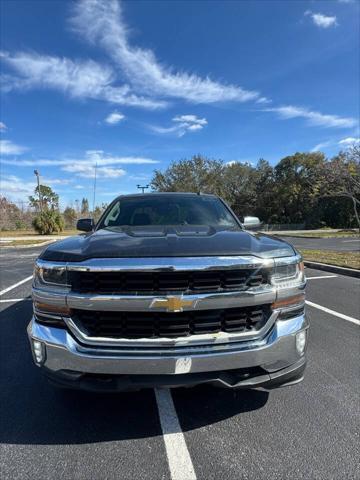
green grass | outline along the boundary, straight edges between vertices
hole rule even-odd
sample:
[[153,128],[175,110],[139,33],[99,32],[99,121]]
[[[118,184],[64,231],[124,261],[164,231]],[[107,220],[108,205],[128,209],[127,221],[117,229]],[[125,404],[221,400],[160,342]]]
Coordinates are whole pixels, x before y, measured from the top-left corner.
[[343,252],[323,250],[314,250],[300,249],[300,251],[303,256],[305,260],[339,266],[360,269],[360,252]]

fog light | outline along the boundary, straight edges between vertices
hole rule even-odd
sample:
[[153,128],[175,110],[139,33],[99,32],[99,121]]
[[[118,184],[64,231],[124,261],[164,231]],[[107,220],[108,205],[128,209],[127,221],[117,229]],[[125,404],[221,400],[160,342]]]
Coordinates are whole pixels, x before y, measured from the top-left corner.
[[36,363],[38,364],[42,364],[44,362],[45,358],[45,347],[43,343],[37,340],[33,340],[33,351]]
[[307,337],[306,330],[303,330],[296,334],[296,346],[297,352],[301,355],[304,353],[306,345],[306,339],[307,341],[306,335]]

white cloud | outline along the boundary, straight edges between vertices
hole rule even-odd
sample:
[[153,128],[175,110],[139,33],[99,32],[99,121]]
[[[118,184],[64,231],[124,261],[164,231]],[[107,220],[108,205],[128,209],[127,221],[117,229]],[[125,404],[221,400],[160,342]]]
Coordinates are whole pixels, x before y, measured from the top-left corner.
[[[36,179],[28,181],[14,175],[1,175],[0,180],[0,193],[5,196],[9,198],[15,198],[24,200],[28,200],[28,196],[34,194],[34,190],[36,187]],[[66,179],[54,179],[43,177],[41,177],[41,184],[52,186],[67,185],[72,182],[72,180]]]
[[78,184],[73,187],[76,189],[83,189],[85,188],[81,185]]
[[163,127],[155,125],[149,125],[149,129],[154,132],[160,134],[172,134],[170,133],[178,134],[178,136],[183,136],[184,134],[184,132],[180,134],[179,127],[180,126],[176,125],[169,127]]
[[[10,198],[13,197],[20,198],[24,200],[28,199],[27,197],[34,194],[34,190],[36,186],[36,182],[35,178],[29,181],[14,175],[10,175],[2,174],[0,177],[0,194]],[[58,178],[54,179],[45,177],[41,177],[41,183],[44,185],[52,186],[67,185],[73,181],[70,179],[62,179]]]
[[179,137],[184,136],[187,132],[191,132],[200,130],[204,128],[208,123],[205,118],[200,118],[195,115],[186,115],[181,115],[173,117],[172,121],[176,124],[169,127],[165,127],[150,125],[149,128],[153,131],[160,134],[175,134]]
[[44,177],[43,178],[42,176],[41,181],[43,184],[52,186],[53,185],[68,185],[73,182],[72,181],[71,179],[61,179],[59,178],[55,179]]
[[229,101],[237,101],[242,102],[255,99],[259,96],[257,92],[245,90],[239,86],[223,84],[213,81],[208,77],[202,78],[194,74],[183,72],[175,72],[173,68],[166,67],[158,61],[153,51],[131,46],[128,40],[128,28],[123,20],[120,4],[115,0],[82,0],[75,5],[74,12],[71,22],[74,28],[78,33],[97,45],[101,45],[106,50],[134,87],[147,94],[163,97],[171,97],[182,98],[193,103],[209,103]]
[[[94,178],[95,174],[95,167],[90,165],[80,164],[75,164],[73,165],[69,165],[62,167],[62,170],[68,172],[73,173],[77,176],[85,178]],[[125,175],[126,174],[125,170],[119,168],[105,167],[97,167],[96,172],[97,178],[117,178]]]
[[359,144],[360,142],[360,138],[348,137],[338,141],[339,145],[350,145]]
[[105,100],[110,103],[141,107],[153,109],[165,106],[164,102],[136,96],[127,85],[114,85],[115,79],[112,69],[108,66],[97,63],[91,60],[80,60],[74,61],[67,58],[20,52],[11,55],[6,52],[1,52],[0,59],[20,76],[2,74],[2,90],[5,92],[38,88],[45,88],[58,90],[74,98],[88,98]]
[[321,151],[321,150],[325,149],[333,144],[333,142],[331,141],[325,141],[327,142],[322,142],[314,146],[311,150],[312,153]]
[[263,96],[263,97],[258,98],[256,101],[256,103],[261,104],[267,104],[272,103],[272,100],[268,98]]
[[187,125],[187,130],[190,131],[195,131],[200,130],[204,127],[202,125],[198,124],[193,124],[188,126]]
[[305,118],[310,125],[323,127],[342,128],[353,127],[357,125],[357,122],[355,118],[347,117],[340,117],[336,115],[323,114],[316,111],[312,111],[302,107],[287,105],[288,106],[283,106],[265,109],[264,111],[275,112],[279,115],[279,117],[284,119],[301,118]]
[[311,151],[311,152],[315,152],[320,151],[326,149],[330,147],[334,148],[339,145],[344,147],[348,147],[354,145],[356,145],[360,143],[360,138],[350,137],[348,137],[343,139],[339,140],[334,139],[319,143],[319,144],[315,145]]
[[0,189],[1,195],[5,196],[9,196],[18,195],[22,198],[24,198],[29,195],[33,194],[36,185],[35,181],[26,181],[14,175],[1,175],[0,180]]
[[337,17],[335,16],[328,16],[321,13],[315,13],[310,10],[308,10],[303,14],[306,16],[310,16],[314,24],[321,28],[329,28],[329,27],[338,25],[337,22]]
[[18,145],[14,143],[9,140],[0,140],[0,154],[3,155],[19,155],[25,152],[28,148]]
[[202,126],[207,125],[208,121],[204,118],[199,118],[195,115],[179,115],[181,116],[176,116],[172,119],[175,123],[176,122],[195,124]]
[[0,132],[3,132],[7,130],[7,126],[5,125],[6,124],[0,121]]
[[[104,48],[116,66],[118,71],[106,64],[101,64],[92,60],[78,60],[34,53],[19,52],[12,54],[0,52],[1,60],[16,74],[2,73],[1,78],[3,91],[22,90],[40,88],[54,89],[74,98],[83,99],[88,98],[101,100],[114,104],[154,109],[169,106],[168,98],[180,98],[192,103],[210,103],[230,101],[242,102],[252,100],[261,105],[270,104],[271,100],[255,91],[245,90],[239,86],[217,82],[207,77],[201,77],[195,74],[176,70],[161,63],[152,50],[148,50],[131,45],[129,38],[129,30],[122,16],[122,9],[118,0],[80,0],[73,8],[72,25],[77,32],[97,46]],[[267,111],[275,111],[283,118],[303,117],[312,125],[331,127],[348,127],[356,123],[354,118],[343,118],[336,115],[327,115],[301,107],[291,106],[281,106]],[[172,119],[175,124],[167,127],[157,126],[149,126],[152,131],[163,134],[174,134],[181,136],[188,132],[200,131],[204,124],[186,119],[187,115],[182,115],[178,120]],[[304,12],[320,27],[327,28],[336,24],[336,17],[308,11]],[[50,160],[42,159],[37,165],[62,165],[67,165],[69,160]],[[110,125],[122,120],[121,113],[113,112],[104,121]],[[105,165],[130,163],[119,157],[115,162],[102,164]],[[119,84],[118,77],[127,78],[128,84]],[[28,166],[34,165],[32,160],[27,160],[21,165]],[[102,158],[101,161],[108,162],[112,158]]]
[[2,159],[3,164],[20,166],[25,167],[35,167],[48,166],[52,167],[59,166],[70,166],[75,164],[88,165],[93,165],[98,164],[98,166],[123,165],[134,165],[155,164],[160,163],[156,160],[142,157],[119,157],[106,154],[101,150],[90,150],[85,153],[85,157],[81,158],[53,159],[32,159],[30,160],[26,159],[22,160],[14,159]]
[[122,114],[118,112],[113,112],[107,116],[105,120],[106,123],[110,125],[113,125],[118,123],[124,119],[125,119],[125,115]]

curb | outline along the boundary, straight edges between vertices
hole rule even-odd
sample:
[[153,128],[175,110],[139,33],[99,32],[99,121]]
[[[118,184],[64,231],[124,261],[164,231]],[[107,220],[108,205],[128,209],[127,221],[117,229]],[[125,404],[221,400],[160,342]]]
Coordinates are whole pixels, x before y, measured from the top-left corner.
[[306,267],[313,268],[318,270],[329,271],[327,272],[337,273],[341,275],[349,276],[357,278],[360,278],[360,269],[356,269],[343,267],[332,265],[305,260],[304,263]]
[[288,239],[292,238],[309,239],[329,238],[336,238],[334,237],[328,237],[310,236],[294,235],[278,234],[273,234],[272,236],[278,237],[280,238],[285,237]]
[[15,248],[19,249],[26,248],[30,248],[41,247],[47,245],[56,241],[57,240],[48,240],[43,242],[35,244],[19,245],[12,245],[0,244],[0,250],[3,248]]
[[[354,234],[354,235],[334,236],[329,235],[328,237],[321,236],[317,236],[314,234],[313,236],[295,235],[286,235],[286,233],[282,234],[273,234],[272,236],[278,237],[283,238],[281,237],[286,237],[287,239],[291,238],[310,239],[330,239],[328,238],[334,239],[353,238],[358,239],[360,235]],[[264,232],[266,233],[270,235],[272,234],[269,232]]]

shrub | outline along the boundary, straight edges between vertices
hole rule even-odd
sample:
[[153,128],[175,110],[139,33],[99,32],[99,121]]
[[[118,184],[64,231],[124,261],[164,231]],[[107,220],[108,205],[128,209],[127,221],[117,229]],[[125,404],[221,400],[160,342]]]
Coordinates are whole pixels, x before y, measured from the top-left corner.
[[76,224],[77,216],[77,214],[74,208],[70,207],[66,207],[63,213],[63,215],[65,222],[65,226],[68,228],[74,228]]
[[16,220],[15,223],[15,229],[17,230],[21,230],[25,229],[27,225],[26,224],[24,221],[20,220]]
[[43,235],[47,235],[60,232],[64,229],[64,221],[62,217],[59,212],[52,210],[47,210],[37,214],[32,223],[33,227],[38,233]]

